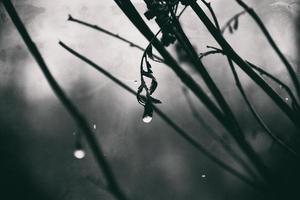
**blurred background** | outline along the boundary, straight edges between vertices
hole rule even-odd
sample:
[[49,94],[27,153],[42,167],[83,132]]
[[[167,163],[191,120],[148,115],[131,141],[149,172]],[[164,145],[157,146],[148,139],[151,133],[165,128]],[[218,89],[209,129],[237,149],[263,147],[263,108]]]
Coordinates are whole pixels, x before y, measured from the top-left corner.
[[[262,195],[209,160],[176,134],[174,130],[154,114],[152,122],[148,124],[142,122],[143,107],[139,105],[135,97],[128,93],[104,76],[70,54],[58,45],[59,39],[94,61],[135,90],[140,84],[139,68],[142,52],[112,37],[67,20],[69,13],[75,18],[98,25],[145,47],[148,43],[129,21],[112,0],[68,0],[62,1],[14,0],[14,5],[54,76],[61,86],[90,122],[121,186],[131,199],[217,200],[234,199],[264,199]],[[0,198],[4,200],[26,199],[30,200],[41,199],[71,200],[96,199],[113,199],[104,189],[105,182],[84,140],[82,141],[86,156],[82,159],[76,159],[73,155],[75,148],[75,133],[80,134],[72,119],[54,95],[39,68],[28,51],[1,4],[0,9],[0,189]],[[246,134],[247,139],[273,172],[283,177],[283,181],[291,192],[296,191],[297,181],[299,177],[298,167],[292,158],[268,137],[254,120],[235,86],[231,72],[224,57],[217,55],[204,58],[205,65],[233,109]],[[209,136],[210,131],[194,117],[183,93],[182,84],[171,70],[163,64],[153,63],[152,67],[159,84],[154,96],[163,102],[158,107],[215,155],[242,173],[246,173],[219,144]],[[299,33],[299,1],[281,0],[248,0],[247,3],[254,8],[262,19],[278,45],[295,67],[299,61],[298,55]],[[241,16],[239,30],[232,34],[227,31],[224,35],[242,57],[262,66],[290,86],[290,80],[286,70],[251,18],[247,16]],[[298,132],[285,116],[272,102],[244,73],[238,70],[240,77],[250,99],[262,115],[266,122],[277,135],[300,151]],[[182,16],[180,22],[198,52],[205,52],[207,45],[218,46],[189,7]],[[229,144],[236,145],[202,104],[191,93],[190,97],[199,114],[208,125]],[[234,1],[212,0],[212,5],[221,24],[242,10]],[[176,44],[169,47],[170,52],[179,59],[183,67],[201,84],[201,78],[181,58]],[[147,10],[142,0],[134,0],[133,3],[142,15]],[[284,97],[288,95],[278,86],[273,84],[275,90]],[[147,22],[154,32],[159,29],[154,21]]]

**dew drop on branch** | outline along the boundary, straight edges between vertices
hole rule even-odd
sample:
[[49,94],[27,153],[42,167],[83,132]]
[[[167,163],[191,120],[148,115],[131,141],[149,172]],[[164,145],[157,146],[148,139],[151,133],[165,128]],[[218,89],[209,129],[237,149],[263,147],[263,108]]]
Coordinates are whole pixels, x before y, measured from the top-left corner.
[[150,123],[152,120],[152,116],[144,116],[143,119],[142,119],[144,123]]
[[74,157],[78,159],[83,159],[84,158],[86,154],[84,150],[80,149],[76,149],[73,153]]
[[93,129],[96,130],[97,129],[97,125],[95,124],[93,124]]
[[289,98],[287,97],[286,96],[285,101],[289,101]]
[[201,178],[206,178],[206,176],[207,175],[203,174],[202,173]]

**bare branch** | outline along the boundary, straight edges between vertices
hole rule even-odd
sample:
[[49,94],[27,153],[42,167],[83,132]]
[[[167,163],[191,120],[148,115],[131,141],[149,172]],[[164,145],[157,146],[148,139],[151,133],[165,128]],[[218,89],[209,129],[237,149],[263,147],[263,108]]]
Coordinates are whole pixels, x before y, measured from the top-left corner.
[[257,16],[256,12],[241,0],[236,0],[236,1],[240,6],[244,8],[246,12],[250,15],[257,24],[270,44],[281,60],[287,69],[295,88],[298,96],[298,99],[300,99],[300,84],[297,76],[292,66],[284,55],[276,44],[274,40],[265,26],[258,15]]
[[57,97],[61,102],[72,117],[78,126],[84,134],[90,147],[101,170],[108,184],[107,188],[117,199],[122,200],[126,200],[127,198],[121,189],[115,177],[107,160],[106,159],[100,146],[97,142],[97,139],[91,129],[87,121],[77,108],[72,102],[66,95],[62,89],[58,84],[52,75],[47,66],[43,58],[27,31],[10,0],[3,0],[2,2],[5,8],[25,43],[30,52],[38,64],[46,79]]
[[[177,123],[173,122],[168,116],[155,106],[154,105],[154,110],[158,116],[160,116],[169,126],[173,128],[176,133],[190,144],[196,149],[201,152],[211,160],[222,168],[238,178],[247,184],[253,187],[258,190],[261,190],[263,186],[255,182],[239,172],[238,172],[234,169],[216,157],[212,154],[204,147],[194,139],[184,130],[177,125]],[[103,68],[77,52],[69,47],[65,44],[63,42],[59,42],[60,45],[69,52],[101,73],[111,80],[122,88],[127,91],[131,94],[135,96],[136,96],[136,92],[124,83],[108,72]]]
[[231,24],[235,22],[235,21],[239,19],[239,17],[246,13],[246,11],[242,11],[236,14],[226,22],[224,26],[220,29],[222,34],[224,33],[227,28],[231,27]]

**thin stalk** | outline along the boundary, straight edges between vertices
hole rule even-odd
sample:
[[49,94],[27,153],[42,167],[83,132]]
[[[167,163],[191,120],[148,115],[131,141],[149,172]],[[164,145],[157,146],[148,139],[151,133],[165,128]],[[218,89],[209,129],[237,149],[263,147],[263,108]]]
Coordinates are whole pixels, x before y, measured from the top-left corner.
[[[127,39],[123,37],[118,34],[116,34],[97,25],[94,25],[83,21],[75,18],[70,15],[69,14],[68,21],[75,22],[77,23],[88,27],[106,34],[113,37],[114,38],[118,39],[128,44],[129,44],[130,47],[133,47],[138,49],[144,52],[145,52],[146,49]],[[159,56],[153,54],[153,58],[154,57],[160,61],[163,62],[163,59]]]
[[191,89],[198,99],[202,101],[204,104],[217,119],[222,123],[226,120],[223,114],[215,104],[211,100],[206,94],[200,86],[196,83],[192,77],[183,70],[160,42],[155,38],[153,32],[149,28],[143,20],[137,11],[129,0],[114,0],[120,8],[129,19],[144,36],[150,41],[154,38],[152,43],[153,45],[163,57],[165,62],[175,73],[181,81]]
[[[142,48],[138,45],[133,42],[128,40],[124,38],[122,38],[117,34],[111,32],[102,28],[97,26],[98,25],[92,25],[82,21],[74,18],[70,15],[68,20],[72,21],[77,22],[80,24],[82,24],[97,30],[108,34],[109,35],[127,43],[131,45],[129,46],[136,47],[140,50],[145,52],[145,49]],[[156,38],[157,34],[161,31],[157,32],[151,41],[150,41],[148,46],[147,47],[152,44],[153,39]],[[242,161],[237,161],[241,163],[244,162],[240,158],[236,158],[238,157],[234,155],[232,156],[238,160],[240,160]],[[252,176],[256,175],[248,169],[247,169],[248,173],[252,175]],[[230,149],[224,146],[228,146],[227,144],[223,144],[224,148],[225,148],[228,150]],[[245,163],[241,165],[245,166],[243,167],[245,168],[249,168]],[[221,52],[215,51],[209,52],[211,53],[219,53]],[[161,60],[163,60],[162,58],[156,57],[157,58]],[[184,12],[181,12],[178,17],[183,13]],[[207,54],[203,55],[201,56],[207,56],[205,55]],[[197,115],[192,114],[195,116]],[[184,10],[186,8],[185,6]],[[198,118],[197,116],[196,118]]]
[[246,10],[246,11],[252,18],[257,24],[258,26],[261,30],[275,52],[276,52],[278,56],[285,66],[286,67],[289,74],[296,90],[298,97],[299,101],[300,99],[300,84],[297,76],[292,66],[284,55],[281,51],[277,45],[269,32],[260,18],[252,8],[251,8],[241,0],[236,0],[237,3]]
[[206,27],[210,33],[215,39],[222,48],[226,54],[228,56],[248,75],[251,79],[263,89],[266,93],[277,105],[286,115],[294,124],[296,127],[300,128],[300,119],[298,114],[292,110],[270,86],[255,72],[252,69],[233,49],[218,30],[215,27],[198,4],[194,1],[190,1],[190,5],[191,7]]
[[288,86],[280,80],[271,74],[259,67],[248,61],[246,61],[250,66],[252,68],[257,71],[261,74],[264,75],[269,78],[273,81],[279,85],[279,87],[280,87],[286,91],[289,96],[296,107],[297,110],[300,110],[300,107],[295,96],[294,95],[289,86]]
[[[220,167],[239,179],[245,183],[258,190],[261,191],[263,190],[263,186],[255,182],[247,177],[241,173],[237,171],[230,166],[219,159],[212,154],[204,147],[194,139],[183,129],[178,126],[177,123],[172,120],[164,113],[158,108],[154,105],[154,110],[158,116],[160,116],[164,122],[165,121],[171,128],[173,128],[176,133],[190,144],[197,150],[202,153],[209,159]],[[136,96],[136,92],[127,85],[101,67],[90,60],[84,56],[72,49],[62,42],[59,42],[60,45],[69,52],[73,55],[80,59],[104,75],[119,86],[134,96]]]
[[[250,62],[246,60],[250,67],[261,74],[269,78],[274,82],[281,88],[286,91],[287,95],[288,94],[292,101],[292,104],[295,110],[300,110],[300,107],[298,103],[296,98],[292,92],[289,86],[282,82],[281,80],[260,67],[257,66]],[[212,46],[207,46],[207,48],[209,48],[214,49],[200,54],[199,59],[201,59],[207,56],[214,54],[221,54],[226,56],[226,55],[223,50],[220,49]]]
[[[256,110],[249,100],[243,88],[236,71],[233,63],[231,59],[227,56],[227,59],[235,80],[237,86],[243,98],[251,112],[254,117],[258,123],[269,136],[282,148],[289,153],[295,158],[299,161],[300,157],[297,153],[293,148],[293,147],[287,144],[273,133],[263,120],[259,113]],[[261,73],[263,73],[270,77],[275,82],[280,84],[290,95],[297,108],[299,108],[296,100],[293,94],[288,87],[275,77],[256,66],[251,63],[247,62],[251,67],[255,69]],[[227,22],[223,29],[221,30],[217,27],[217,28],[219,32],[223,33],[223,30],[225,30],[226,26],[230,26],[230,23],[238,17],[247,12],[243,11],[237,14]],[[214,47],[208,46],[208,48],[212,48],[213,50],[208,52],[203,56],[205,56],[217,53],[221,53],[225,55],[223,50]],[[210,4],[206,3],[204,4],[208,7],[209,7],[214,20],[215,20],[215,24],[218,24],[218,21],[214,12]]]
[[246,11],[242,11],[236,14],[227,21],[220,30],[222,34],[225,32],[226,28],[228,28],[231,24],[231,23],[242,15],[246,13]]
[[248,142],[245,140],[243,132],[239,125],[239,124],[232,111],[225,99],[208,73],[198,57],[197,53],[194,49],[192,45],[182,29],[179,23],[175,17],[174,19],[174,14],[171,9],[169,9],[173,17],[172,21],[175,29],[174,31],[176,36],[178,40],[182,45],[185,49],[195,67],[201,75],[204,80],[224,112],[226,116],[226,126],[230,127],[230,133],[238,145],[251,161],[254,164],[261,176],[265,178],[270,183],[270,173],[266,166],[255,152]]
[[111,193],[114,196],[119,200],[126,200],[127,198],[121,189],[114,175],[108,162],[104,156],[103,152],[100,146],[97,142],[97,139],[91,129],[87,121],[77,108],[68,97],[56,81],[49,70],[43,58],[27,31],[10,0],[1,0],[6,10],[13,22],[18,31],[25,43],[28,49],[38,64],[45,77],[53,91],[57,97],[61,102],[72,117],[80,129],[82,130],[93,153],[101,171],[102,171],[105,178],[107,182],[107,188]]
[[257,176],[255,172],[250,168],[249,164],[242,159],[237,153],[237,152],[232,149],[232,147],[217,134],[204,120],[197,111],[191,99],[190,98],[188,91],[186,88],[183,88],[183,93],[185,97],[187,103],[195,119],[203,126],[206,131],[203,132],[205,133],[214,140],[223,146],[223,147],[231,157],[235,159],[248,173],[250,175],[256,179],[257,179]]
[[201,0],[203,4],[207,5],[206,6],[209,10],[214,21],[216,28],[220,31],[221,31],[219,23],[215,13],[212,7],[210,2],[206,2],[205,0]]
[[275,134],[273,133],[263,120],[259,113],[258,113],[253,105],[252,105],[247,96],[240,81],[237,73],[234,66],[233,62],[228,58],[228,61],[231,69],[237,86],[243,98],[251,112],[254,117],[258,123],[269,136],[284,150],[290,154],[292,156],[299,161],[300,161],[300,157],[296,151],[291,146],[287,144]]
[[[292,156],[298,160],[300,159],[300,157],[293,147],[288,144],[281,139],[273,133],[263,120],[259,113],[257,112],[255,108],[251,103],[244,90],[238,77],[236,70],[235,70],[233,62],[227,57],[230,67],[234,76],[235,81],[238,88],[243,98],[255,119],[263,129],[279,146],[292,155]],[[264,70],[247,61],[251,67],[263,74],[269,77],[274,81],[280,85],[284,89],[288,92],[290,90],[288,86],[278,79]],[[215,49],[205,54],[205,56],[211,55],[217,53],[219,53],[226,56],[222,50],[214,47],[208,46],[210,48]],[[294,99],[294,97],[292,93],[291,94],[290,98]],[[297,103],[294,105],[298,107],[296,108],[299,108]]]

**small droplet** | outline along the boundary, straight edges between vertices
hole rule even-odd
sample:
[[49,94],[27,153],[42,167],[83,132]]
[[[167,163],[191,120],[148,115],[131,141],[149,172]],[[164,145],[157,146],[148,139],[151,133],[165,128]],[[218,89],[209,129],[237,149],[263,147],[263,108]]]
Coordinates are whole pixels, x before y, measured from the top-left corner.
[[80,149],[76,149],[73,154],[75,158],[79,159],[83,159],[85,156],[86,155],[84,150]]
[[136,80],[134,80],[134,84],[137,84],[139,82]]
[[281,90],[283,86],[281,85],[279,85],[279,87]]
[[204,174],[201,175],[202,178],[206,178],[206,175]]
[[97,127],[96,124],[93,124],[93,129],[95,129],[96,131]]
[[143,122],[146,123],[150,123],[152,121],[152,117],[150,116],[147,116],[143,117]]
[[286,96],[285,101],[288,101],[290,99],[287,97]]

